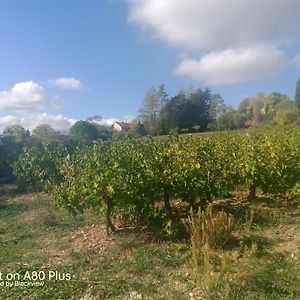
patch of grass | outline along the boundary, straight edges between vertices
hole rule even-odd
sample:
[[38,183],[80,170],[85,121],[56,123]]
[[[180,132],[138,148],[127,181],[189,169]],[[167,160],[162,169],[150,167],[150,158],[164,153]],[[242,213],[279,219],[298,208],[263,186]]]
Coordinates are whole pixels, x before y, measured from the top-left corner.
[[[233,217],[241,223],[234,227],[234,237],[229,240],[226,247],[206,250],[202,264],[195,266],[192,261],[192,251],[190,242],[160,241],[151,238],[151,233],[144,230],[121,230],[109,238],[105,237],[97,216],[92,213],[75,217],[69,215],[64,211],[57,211],[46,194],[24,194],[19,196],[11,186],[0,195],[0,256],[1,272],[17,272],[24,275],[26,271],[42,270],[48,272],[52,270],[61,273],[71,273],[71,281],[61,280],[46,280],[43,287],[22,287],[6,288],[0,287],[0,299],[81,299],[122,299],[131,293],[141,294],[144,299],[174,299],[183,300],[192,298],[197,299],[264,299],[300,299],[300,260],[297,255],[290,256],[296,247],[285,248],[285,242],[290,243],[293,236],[297,234],[300,222],[300,211],[281,208],[261,206],[260,202],[246,206],[242,203],[223,210],[238,213]],[[286,240],[284,235],[287,231],[291,237]],[[95,242],[98,247],[87,247]],[[251,209],[255,212],[251,216]]]
[[243,283],[243,288],[241,293],[245,299],[251,295],[257,295],[259,299],[298,299],[300,294],[295,284],[299,279],[299,275],[297,270],[293,264],[287,260],[284,256],[279,254],[274,255],[269,255],[269,258],[265,258],[261,260],[255,262],[260,264],[258,264],[256,269],[252,271],[249,275],[245,275],[245,279]]
[[146,244],[133,248],[127,249],[127,252],[122,252],[117,246],[104,261],[98,261],[98,268],[92,270],[91,277],[100,283],[94,287],[100,295],[104,298],[119,296],[132,290],[137,290],[147,295],[157,297],[159,294],[159,290],[167,284],[168,278],[166,275],[171,273],[176,267],[180,268],[184,260],[179,260],[180,254],[174,252],[171,254],[169,253],[170,249],[167,247],[162,249],[153,244]]
[[246,253],[237,260],[236,257],[229,252],[221,257],[221,265],[218,270],[215,266],[211,265],[198,273],[200,285],[204,294],[204,299],[281,299],[299,299],[299,289],[296,283],[299,282],[299,274],[297,268],[283,256],[278,254],[274,255],[270,254],[268,258],[264,257],[260,258],[253,256],[246,255]]
[[260,255],[262,255],[265,253],[267,253],[268,248],[269,248],[276,242],[271,239],[271,238],[259,234],[251,233],[253,234],[246,235],[240,243],[240,246],[248,248],[250,248],[254,245],[257,245],[257,250]]

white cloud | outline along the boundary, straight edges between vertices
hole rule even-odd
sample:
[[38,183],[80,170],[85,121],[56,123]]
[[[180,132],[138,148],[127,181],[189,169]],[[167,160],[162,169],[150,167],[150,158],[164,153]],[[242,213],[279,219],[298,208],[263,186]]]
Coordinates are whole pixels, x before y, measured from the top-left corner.
[[[56,130],[63,132],[67,132],[71,126],[75,124],[78,120],[70,118],[67,118],[61,114],[57,115],[52,115],[45,113],[26,113],[19,116],[9,115],[4,116],[0,117],[0,132],[6,127],[11,125],[18,124],[27,129],[33,130],[37,126],[43,124],[48,124],[52,126]],[[116,118],[107,118],[100,121],[93,121],[99,125],[103,125],[109,127],[115,122],[121,120]],[[134,118],[128,117],[124,119],[129,122]]]
[[16,83],[11,90],[5,91],[0,91],[0,109],[4,111],[8,111],[19,112],[30,110],[41,110],[45,109],[48,104],[53,102],[53,99],[49,98],[45,93],[44,89],[39,84],[31,81]]
[[[93,120],[93,123],[100,125],[108,126],[108,127],[112,125],[116,122],[118,122],[122,121],[122,120],[115,118],[107,118],[105,119],[97,120]],[[130,122],[134,120],[136,118],[132,116],[125,116],[123,120],[123,121],[128,122]]]
[[63,89],[70,90],[81,90],[83,89],[83,85],[79,80],[72,77],[62,77],[52,80],[50,80],[49,83]]
[[209,84],[229,84],[246,81],[271,77],[277,74],[285,68],[287,64],[287,59],[284,53],[272,46],[268,45],[255,46],[257,47],[247,48],[229,49],[219,52],[213,52],[203,56],[200,60],[188,59],[183,60],[175,71],[176,74],[181,75],[185,75],[193,79],[203,81]]
[[93,123],[100,125],[108,126],[108,127],[112,125],[117,121],[119,121],[118,119],[114,118],[109,118],[105,119],[102,119],[98,121],[98,120],[93,121]]
[[5,112],[0,115],[0,131],[9,125],[18,124],[25,128],[31,130],[37,126],[43,124],[50,124],[53,128],[64,132],[68,130],[77,120],[63,116],[62,114],[53,115],[46,112],[45,111],[49,106],[57,108],[60,103],[57,98],[54,98],[47,95],[43,87],[37,83],[32,81],[16,83],[10,90],[4,91],[0,91],[0,111]]
[[35,114],[33,113],[29,113],[21,116],[15,116],[9,115],[0,117],[0,129],[3,130],[7,126],[15,124],[18,124],[27,129],[31,130],[37,126],[43,124],[49,124],[56,130],[64,132],[68,130],[77,120],[67,118],[60,114],[58,115],[50,115],[46,113],[39,113]]
[[30,118],[26,117],[23,122],[23,126],[26,128],[32,129],[38,125],[43,124],[50,124],[53,128],[57,130],[64,131],[68,130],[77,120],[64,117],[62,114],[56,115],[52,115],[45,113],[40,113],[42,114],[31,115]]
[[285,43],[296,37],[299,38],[300,10],[300,0],[262,0],[258,1],[248,0],[175,0],[129,0],[130,7],[129,20],[137,24],[148,31],[155,37],[181,48],[201,50],[220,50],[226,48],[247,46],[259,42],[275,42],[280,44]]
[[[183,59],[176,71],[177,74],[184,74],[196,79],[219,84],[239,82],[264,78],[272,76],[282,70],[284,63],[288,64],[292,59],[284,59],[285,55],[281,49],[288,47],[292,49],[300,38],[300,0],[262,0],[258,1],[248,0],[136,0],[127,0],[130,8],[128,19],[150,37],[161,40],[167,44],[177,48],[181,52],[188,52],[188,57]],[[201,59],[197,61],[189,58],[196,55]],[[265,51],[269,46],[270,58],[268,58]],[[258,53],[263,54],[261,58]],[[228,77],[227,81],[223,77]]]
[[6,116],[0,117],[0,128],[1,130],[8,126],[16,124],[20,124],[20,118],[16,117],[17,116],[8,115]]

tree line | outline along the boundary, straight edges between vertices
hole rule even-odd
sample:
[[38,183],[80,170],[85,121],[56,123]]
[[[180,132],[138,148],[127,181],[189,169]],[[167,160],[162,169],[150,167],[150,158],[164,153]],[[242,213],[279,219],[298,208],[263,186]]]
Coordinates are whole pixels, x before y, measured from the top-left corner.
[[46,124],[39,125],[30,132],[19,125],[12,125],[5,128],[0,136],[0,176],[11,176],[11,165],[19,156],[24,148],[34,147],[41,144],[61,144],[65,145],[74,144],[78,147],[88,144],[97,139],[105,140],[112,139],[136,138],[148,135],[152,136],[165,135],[171,133],[184,133],[231,130],[268,125],[272,126],[300,125],[300,77],[296,85],[295,98],[291,99],[286,95],[277,92],[269,93],[259,93],[255,96],[244,99],[237,108],[225,104],[221,94],[212,94],[210,88],[186,89],[181,88],[174,97],[168,95],[164,85],[152,87],[145,93],[138,118],[130,122],[129,130],[118,132],[114,131],[112,127],[101,125],[101,116],[92,116],[85,120],[78,121],[69,129],[68,133],[63,133]]
[[90,143],[94,140],[99,139],[107,139],[111,137],[111,133],[107,127],[95,124],[88,121],[82,121],[82,120],[75,123],[70,129],[68,133],[63,133],[54,129],[50,124],[40,124],[31,131],[25,129],[21,126],[17,124],[8,126],[5,128],[0,136],[0,177],[10,177],[12,174],[12,165],[26,149],[38,149],[43,145],[53,145],[54,148],[59,146],[71,148],[77,148]]
[[236,109],[231,105],[226,105],[221,95],[217,94],[212,94],[210,89],[180,89],[175,96],[169,97],[166,92],[163,84],[158,87],[151,87],[145,94],[139,114],[138,120],[143,126],[141,133],[152,135],[157,135],[168,134],[171,130],[180,133],[232,130],[253,127],[258,127],[264,125],[278,125],[282,126],[291,125],[300,125],[300,78],[296,85],[295,99],[290,99],[287,95],[275,92],[269,93],[258,93],[253,97],[248,97],[243,100]]

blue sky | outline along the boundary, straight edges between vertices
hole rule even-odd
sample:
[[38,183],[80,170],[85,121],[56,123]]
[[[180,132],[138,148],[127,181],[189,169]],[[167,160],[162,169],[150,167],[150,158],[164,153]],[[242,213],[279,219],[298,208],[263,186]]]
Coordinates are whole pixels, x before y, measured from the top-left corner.
[[[268,92],[277,91],[293,97],[296,79],[300,76],[299,35],[296,28],[300,23],[300,2],[296,0],[262,0],[254,7],[248,6],[254,1],[244,0],[245,8],[241,7],[238,0],[224,0],[221,5],[217,0],[204,0],[200,2],[196,0],[127,0],[1,0],[0,7],[0,128],[17,122],[30,129],[41,123],[49,123],[58,129],[67,129],[75,120],[84,119],[92,115],[100,115],[105,119],[123,119],[136,116],[146,90],[152,86],[164,83],[169,94],[173,96],[180,87],[211,87],[213,92],[220,93],[227,104],[237,105],[245,97],[253,95],[260,91]],[[266,9],[272,5],[272,14]],[[248,24],[252,20],[256,25]]]

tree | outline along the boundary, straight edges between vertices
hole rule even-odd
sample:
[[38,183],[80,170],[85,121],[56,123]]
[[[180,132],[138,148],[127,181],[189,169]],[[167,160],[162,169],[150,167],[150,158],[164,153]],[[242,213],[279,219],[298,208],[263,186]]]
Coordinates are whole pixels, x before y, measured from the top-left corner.
[[160,114],[160,129],[161,133],[166,134],[167,134],[173,129],[177,128],[176,130],[183,125],[184,121],[183,118],[182,109],[181,109],[186,101],[186,96],[182,93],[178,93],[176,96],[172,97],[162,110]]
[[54,130],[52,126],[48,124],[43,124],[39,125],[33,129],[32,134],[35,137],[39,140],[44,142],[48,142],[56,140],[60,140],[62,137],[61,133],[58,131]]
[[164,84],[162,84],[158,87],[157,94],[158,100],[160,103],[160,111],[168,101],[169,97],[168,99],[168,94],[166,92]]
[[220,116],[218,120],[219,126],[220,126],[220,130],[232,130],[237,129],[243,127],[241,120],[241,116],[240,114],[234,107],[230,106],[226,106],[224,110]]
[[[240,117],[242,127],[251,127],[252,121],[250,121],[254,118],[257,121],[262,119],[258,118],[257,117],[257,116],[263,113],[266,104],[266,100],[265,96],[267,96],[263,93],[258,93],[253,97],[249,97],[243,100],[240,104],[238,110]],[[257,122],[255,122],[255,125],[257,125]]]
[[86,120],[86,121],[91,122],[96,122],[94,121],[98,122],[102,121],[102,117],[99,115],[93,115],[95,116],[88,117]]
[[272,93],[267,95],[266,96],[266,103],[264,113],[264,121],[270,122],[274,121],[275,116],[278,110],[281,109],[286,108],[290,108],[294,107],[294,103],[293,102],[287,95],[275,92]]
[[148,90],[146,91],[145,95],[144,95],[142,108],[140,110],[140,117],[143,122],[147,122],[154,119],[155,118],[157,114],[159,109],[159,105],[157,97],[157,91],[155,87],[153,86]]
[[253,112],[250,119],[246,121],[245,125],[248,127],[257,127],[262,123],[263,119],[263,114],[260,112]]
[[300,78],[299,78],[296,85],[295,98],[295,105],[297,108],[300,114]]
[[96,128],[97,134],[97,138],[104,140],[106,140],[110,138],[112,133],[107,126],[95,124],[96,123],[92,123],[92,125]]
[[218,94],[215,94],[213,95],[212,96],[209,111],[209,115],[212,122],[210,125],[211,128],[214,128],[219,131],[221,130],[220,122],[220,118],[222,114],[226,111],[226,106],[222,97]]
[[24,145],[24,143],[20,141],[16,141],[16,139],[11,135],[6,135],[0,138],[0,176],[10,176],[12,173],[12,163],[17,160],[21,153],[23,149]]
[[87,143],[98,138],[99,134],[95,125],[91,124],[90,122],[84,121],[80,120],[82,121],[78,121],[70,128],[69,132],[69,136],[73,139],[82,143]]
[[3,131],[2,135],[5,136],[9,136],[14,138],[16,142],[21,142],[25,141],[26,138],[30,136],[30,132],[29,131],[24,129],[21,125],[17,124],[15,124],[13,125],[7,126]]
[[131,124],[131,126],[128,133],[132,136],[138,138],[146,135],[146,130],[144,125],[139,121],[132,121]]
[[3,131],[2,135],[0,138],[0,176],[10,176],[12,173],[12,163],[17,160],[21,153],[25,145],[27,145],[28,139],[30,135],[29,131],[24,129],[21,125],[16,124],[6,127]]
[[159,115],[163,106],[166,104],[168,97],[163,84],[158,87],[159,88],[152,87],[146,92],[143,101],[142,107],[139,112],[139,120],[143,123],[145,127],[147,132],[152,135],[158,134],[159,130]]
[[209,111],[211,103],[211,93],[209,89],[201,90],[203,89],[197,89],[188,94],[180,92],[175,96],[170,99],[163,108],[160,115],[160,126],[162,133],[169,133],[171,129],[177,128],[181,131],[188,132],[194,131],[194,128],[199,128],[200,131],[205,131],[211,119],[210,116]]
[[263,93],[261,92],[256,94],[256,96],[247,98],[242,101],[238,109],[243,125],[248,127],[260,125],[258,124],[262,123],[270,123],[274,122],[275,115],[278,109],[295,107],[294,105],[287,95],[274,92],[269,94]]
[[289,107],[291,108],[282,108],[278,109],[275,116],[275,120],[277,124],[283,126],[295,123],[297,121],[298,117],[298,112],[297,108],[293,107]]

